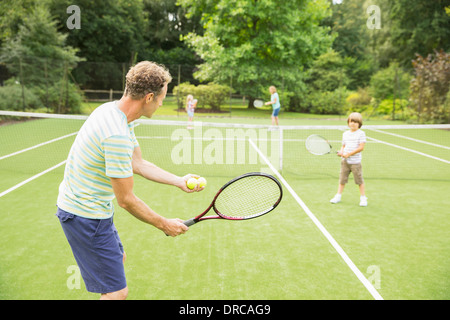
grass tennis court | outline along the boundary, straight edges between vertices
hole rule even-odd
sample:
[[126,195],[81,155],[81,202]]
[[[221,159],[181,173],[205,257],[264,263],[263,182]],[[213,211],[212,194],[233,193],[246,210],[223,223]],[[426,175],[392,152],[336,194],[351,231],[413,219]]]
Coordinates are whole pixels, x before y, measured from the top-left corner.
[[[315,129],[283,130],[282,161],[282,177],[337,243],[360,272],[384,299],[450,299],[450,246],[448,209],[450,205],[450,131],[446,129],[367,129],[363,127],[369,139],[363,154],[363,163],[369,203],[367,208],[358,207],[359,193],[351,178],[340,203],[335,205],[329,203],[337,188],[340,161],[335,155],[313,156],[307,153],[302,142]],[[278,208],[262,218],[241,222],[211,221],[192,226],[189,232],[176,238],[168,238],[158,230],[142,223],[116,205],[115,222],[127,254],[125,266],[129,290],[129,299],[265,299],[286,300],[309,299],[374,299],[372,295],[327,238],[301,207],[293,194],[283,185],[284,197]],[[0,128],[0,244],[0,299],[98,299],[98,295],[87,293],[82,280],[76,277],[73,267],[76,263],[55,214],[58,187],[63,177],[64,165],[69,149],[83,120],[39,119],[3,124]],[[177,174],[198,173],[208,178],[208,187],[202,193],[186,194],[173,187],[151,183],[139,177],[135,177],[135,193],[157,212],[168,217],[191,218],[206,209],[219,187],[239,173],[263,170],[272,174],[270,167],[258,158],[257,162],[248,161],[254,155],[247,140],[239,147],[241,134],[256,136],[256,144],[276,168],[280,170],[279,132],[260,127],[230,128],[203,126],[201,134],[204,142],[196,145],[196,130],[187,130],[185,126],[150,126],[142,123],[135,129],[145,158]],[[342,131],[334,127],[322,132],[328,136],[334,148],[338,148]],[[191,156],[184,158],[174,153],[183,141],[193,150]],[[236,152],[232,158],[226,158],[230,147]],[[223,155],[216,155],[222,146]]]

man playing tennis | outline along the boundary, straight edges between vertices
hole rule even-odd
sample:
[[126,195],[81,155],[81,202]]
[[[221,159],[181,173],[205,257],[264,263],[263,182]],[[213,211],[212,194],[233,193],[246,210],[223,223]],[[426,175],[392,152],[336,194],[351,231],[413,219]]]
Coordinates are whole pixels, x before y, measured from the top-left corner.
[[167,172],[142,158],[141,150],[134,134],[134,121],[142,116],[150,117],[162,104],[167,92],[167,86],[171,79],[169,72],[164,67],[144,60],[130,69],[127,75],[125,92],[120,100],[103,104],[92,113],[80,130],[70,151],[67,161],[63,181],[60,186],[57,202],[57,215],[71,248],[88,291],[102,294],[100,299],[126,299],[128,292],[123,263],[125,259],[123,247],[113,222],[114,209],[112,202],[115,197],[119,205],[140,220],[154,226],[170,236],[175,236],[185,233],[188,229],[180,219],[168,219],[158,214],[133,193],[133,173],[138,174],[145,178],[156,182],[175,186],[186,192],[202,191],[202,188],[188,189],[185,182],[193,175],[179,177]]

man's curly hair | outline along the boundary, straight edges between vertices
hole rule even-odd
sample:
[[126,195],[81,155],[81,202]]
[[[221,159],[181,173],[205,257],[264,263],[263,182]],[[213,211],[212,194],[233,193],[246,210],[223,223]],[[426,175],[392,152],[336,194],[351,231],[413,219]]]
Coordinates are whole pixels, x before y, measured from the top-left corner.
[[147,61],[143,61],[130,68],[126,76],[126,85],[124,94],[130,97],[134,100],[139,100],[145,97],[149,93],[154,93],[155,97],[159,95],[164,86],[172,81],[172,78],[168,70],[163,66],[153,62]]

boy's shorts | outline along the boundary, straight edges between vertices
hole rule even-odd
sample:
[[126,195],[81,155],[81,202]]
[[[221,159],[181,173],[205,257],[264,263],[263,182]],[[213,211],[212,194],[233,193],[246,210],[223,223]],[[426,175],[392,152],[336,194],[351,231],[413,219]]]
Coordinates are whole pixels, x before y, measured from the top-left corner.
[[123,262],[123,247],[113,222],[113,218],[105,219],[90,219],[81,217],[67,212],[58,208],[56,215],[59,219],[67,239],[70,245],[76,261],[79,267],[87,290],[94,293],[108,293],[118,291],[127,287]]
[[364,180],[362,174],[362,167],[361,163],[353,164],[348,164],[346,160],[347,159],[342,159],[341,163],[341,167],[339,181],[340,184],[345,184],[348,182],[348,178],[351,171],[353,174],[355,184],[360,185],[364,183]]

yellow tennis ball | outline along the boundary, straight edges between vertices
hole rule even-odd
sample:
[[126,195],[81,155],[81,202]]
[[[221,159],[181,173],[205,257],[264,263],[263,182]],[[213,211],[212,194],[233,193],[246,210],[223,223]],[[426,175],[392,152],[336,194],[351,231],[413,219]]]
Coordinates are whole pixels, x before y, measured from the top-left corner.
[[200,177],[199,179],[198,177],[198,181],[197,179],[200,188],[203,187],[205,187],[207,184],[207,182],[205,178],[204,177]]
[[186,184],[188,188],[192,190],[193,189],[197,186],[198,182],[197,179],[193,178],[192,178],[188,179],[188,180]]

